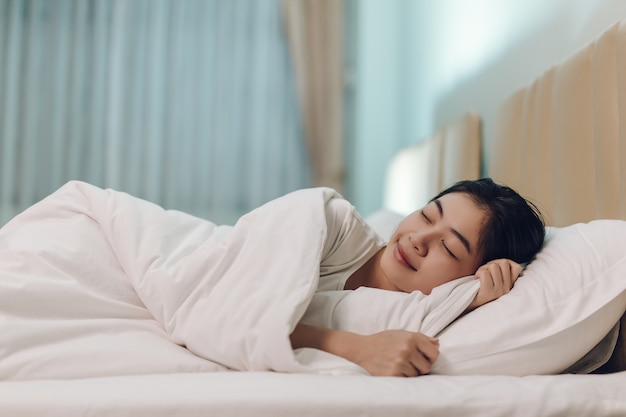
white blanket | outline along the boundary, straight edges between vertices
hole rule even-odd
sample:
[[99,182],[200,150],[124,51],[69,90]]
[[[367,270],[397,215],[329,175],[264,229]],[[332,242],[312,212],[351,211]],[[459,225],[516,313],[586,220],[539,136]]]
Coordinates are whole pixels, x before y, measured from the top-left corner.
[[429,297],[369,289],[316,293],[320,260],[326,235],[324,203],[340,196],[332,190],[324,188],[297,191],[270,202],[242,217],[234,227],[218,225],[177,211],[170,211],[130,195],[74,181],[13,219],[0,232],[0,379],[73,378],[130,374],[234,370],[270,370],[284,372],[365,373],[363,369],[339,357],[311,349],[292,350],[288,336],[299,321],[366,333],[392,328],[403,328],[435,335],[464,310],[478,290],[478,283],[468,277],[441,287]]

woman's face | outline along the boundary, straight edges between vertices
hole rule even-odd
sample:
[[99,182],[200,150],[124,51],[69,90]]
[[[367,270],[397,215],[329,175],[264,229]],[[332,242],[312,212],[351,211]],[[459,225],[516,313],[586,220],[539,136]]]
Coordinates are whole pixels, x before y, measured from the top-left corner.
[[390,290],[408,292],[418,290],[428,295],[434,287],[457,278],[473,274],[479,268],[480,256],[478,242],[481,228],[485,220],[485,212],[465,193],[451,193],[443,196],[403,219],[389,241],[380,259],[381,287]]

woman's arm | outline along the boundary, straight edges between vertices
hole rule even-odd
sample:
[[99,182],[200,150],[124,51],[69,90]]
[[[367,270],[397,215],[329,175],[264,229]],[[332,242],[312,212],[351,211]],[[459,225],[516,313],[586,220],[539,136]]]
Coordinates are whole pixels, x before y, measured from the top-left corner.
[[303,324],[298,324],[291,335],[291,342],[294,349],[305,347],[318,349],[344,358],[359,365],[372,375],[379,376],[417,376],[429,373],[432,365],[439,355],[438,341],[421,333],[416,333],[400,330],[389,330],[370,335],[361,335],[354,333]]

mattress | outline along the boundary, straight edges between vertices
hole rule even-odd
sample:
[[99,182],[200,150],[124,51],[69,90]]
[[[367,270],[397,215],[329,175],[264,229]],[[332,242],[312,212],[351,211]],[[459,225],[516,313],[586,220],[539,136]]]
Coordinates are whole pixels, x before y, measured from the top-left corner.
[[192,373],[128,376],[58,381],[0,382],[0,408],[2,415],[27,417],[36,416],[62,417],[84,415],[96,417],[135,416],[170,417],[176,415],[193,416],[283,417],[323,415],[328,417],[353,415],[381,416],[414,416],[447,417],[455,415],[490,417],[565,416],[572,417],[585,416],[623,417],[626,413],[626,397],[624,391],[626,372],[607,375],[572,375],[516,377],[496,376],[447,376],[431,375],[410,379],[389,377],[337,376],[259,372],[224,372],[220,373]]

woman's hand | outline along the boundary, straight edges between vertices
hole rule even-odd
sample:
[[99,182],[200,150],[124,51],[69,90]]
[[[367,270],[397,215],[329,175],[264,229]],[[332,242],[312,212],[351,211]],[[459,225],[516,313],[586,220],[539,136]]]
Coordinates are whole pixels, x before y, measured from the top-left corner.
[[517,263],[508,259],[498,259],[489,262],[479,268],[475,274],[476,278],[480,280],[480,288],[475,298],[466,310],[467,312],[496,299],[509,292],[520,274],[522,267]]
[[290,337],[293,348],[309,347],[319,349],[337,355],[357,364],[373,376],[417,376],[429,373],[432,365],[436,360],[439,354],[438,340],[419,333],[397,330],[388,330],[370,335],[360,335],[355,333],[319,327],[300,323],[296,327]]
[[421,333],[417,333],[400,330],[389,330],[371,335],[361,336],[362,340],[352,360],[373,375],[378,376],[401,376],[410,377],[424,375],[429,373],[432,365],[436,360],[439,354],[438,340],[427,336]]

